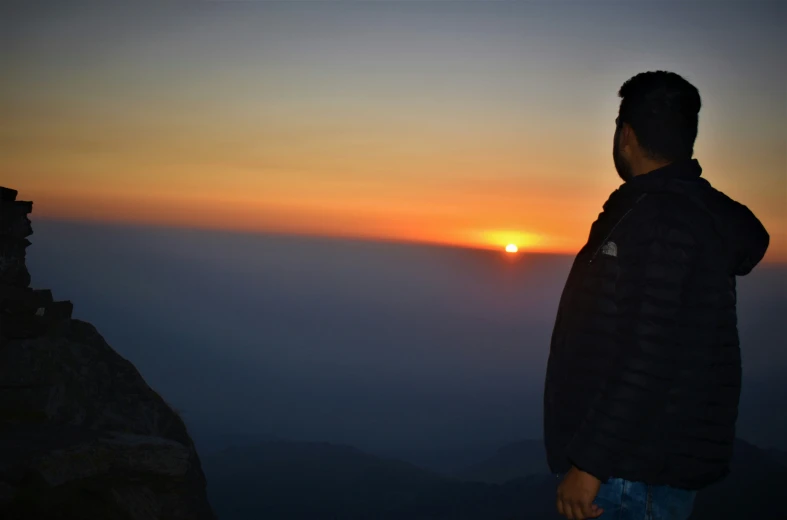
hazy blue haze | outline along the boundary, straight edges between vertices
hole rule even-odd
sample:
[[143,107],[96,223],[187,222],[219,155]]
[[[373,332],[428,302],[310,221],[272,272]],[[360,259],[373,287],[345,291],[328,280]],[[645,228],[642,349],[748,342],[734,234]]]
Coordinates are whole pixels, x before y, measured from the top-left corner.
[[[92,322],[119,353],[132,361],[150,384],[178,409],[195,433],[268,434],[290,439],[344,442],[367,450],[417,459],[427,453],[541,437],[541,392],[554,314],[571,257],[527,254],[514,259],[497,253],[451,248],[159,228],[98,225],[36,220],[27,262],[36,288],[51,288],[56,298],[75,302],[75,317]],[[787,447],[787,420],[775,412],[774,403],[787,400],[785,333],[787,267],[762,266],[738,284],[745,381],[739,436],[757,444]]]

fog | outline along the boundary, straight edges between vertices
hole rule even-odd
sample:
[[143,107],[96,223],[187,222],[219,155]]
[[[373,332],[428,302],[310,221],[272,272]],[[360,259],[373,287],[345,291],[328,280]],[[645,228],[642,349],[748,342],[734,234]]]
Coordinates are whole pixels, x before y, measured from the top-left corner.
[[[443,247],[223,232],[76,223],[34,219],[33,245],[28,248],[28,265],[35,288],[51,288],[56,299],[74,301],[74,317],[93,323],[116,351],[133,362],[151,386],[181,413],[198,442],[220,434],[341,442],[374,452],[404,456],[541,437],[541,393],[554,315],[572,258],[566,256],[504,253]],[[787,447],[787,420],[776,414],[772,403],[787,400],[785,337],[787,306],[787,267],[761,266],[739,282],[739,311],[744,367],[744,390],[738,435],[762,446]]]

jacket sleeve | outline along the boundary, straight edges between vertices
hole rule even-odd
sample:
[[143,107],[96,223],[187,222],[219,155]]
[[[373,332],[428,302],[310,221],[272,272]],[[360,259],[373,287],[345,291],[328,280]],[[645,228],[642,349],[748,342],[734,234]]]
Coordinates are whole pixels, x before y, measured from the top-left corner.
[[618,246],[617,273],[614,295],[613,333],[605,339],[613,343],[604,381],[580,427],[567,448],[568,459],[576,467],[595,476],[604,482],[618,471],[648,463],[648,443],[659,435],[658,429],[664,422],[658,419],[669,401],[670,379],[674,377],[681,348],[680,334],[682,307],[685,303],[687,282],[691,279],[699,257],[699,244],[689,222],[679,216],[662,213],[616,240]]

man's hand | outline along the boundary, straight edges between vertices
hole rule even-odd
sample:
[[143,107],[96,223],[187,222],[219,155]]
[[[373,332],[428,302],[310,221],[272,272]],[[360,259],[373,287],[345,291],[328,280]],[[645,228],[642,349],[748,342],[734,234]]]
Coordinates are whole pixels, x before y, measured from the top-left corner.
[[564,477],[557,490],[557,511],[569,520],[584,520],[597,517],[604,513],[602,509],[593,503],[600,488],[601,482],[591,474],[584,472],[573,466]]

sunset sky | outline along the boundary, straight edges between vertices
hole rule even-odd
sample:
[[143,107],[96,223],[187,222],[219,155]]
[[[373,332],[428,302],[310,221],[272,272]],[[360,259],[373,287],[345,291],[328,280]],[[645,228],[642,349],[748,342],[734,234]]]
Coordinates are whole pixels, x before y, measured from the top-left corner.
[[0,6],[0,184],[20,190],[20,198],[36,201],[33,218],[62,218],[421,241],[498,248],[514,241],[522,250],[576,252],[607,197],[620,183],[610,157],[620,84],[640,71],[664,69],[680,73],[699,88],[703,101],[695,155],[713,185],[753,209],[772,234],[769,261],[787,262],[787,30],[787,2],[675,1],[325,1],[219,1],[180,3],[14,3]]

